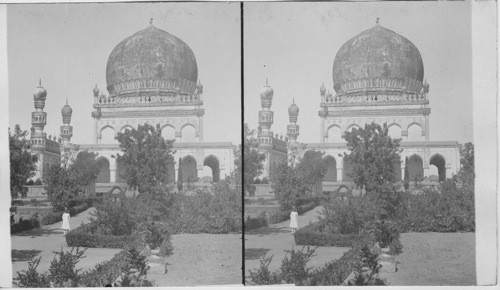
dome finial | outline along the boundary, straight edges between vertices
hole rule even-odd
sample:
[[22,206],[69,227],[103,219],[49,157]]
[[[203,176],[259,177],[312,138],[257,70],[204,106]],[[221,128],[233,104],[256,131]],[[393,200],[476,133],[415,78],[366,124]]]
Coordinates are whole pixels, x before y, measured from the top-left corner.
[[152,26],[153,24],[153,18],[150,18],[149,24]]
[[41,82],[41,78],[39,78],[39,87],[42,87]]
[[295,104],[294,99],[293,97],[293,104]]
[[376,25],[379,26],[380,17],[376,17]]
[[68,99],[66,97],[66,105],[68,105]]
[[266,77],[266,85],[268,85],[268,77]]

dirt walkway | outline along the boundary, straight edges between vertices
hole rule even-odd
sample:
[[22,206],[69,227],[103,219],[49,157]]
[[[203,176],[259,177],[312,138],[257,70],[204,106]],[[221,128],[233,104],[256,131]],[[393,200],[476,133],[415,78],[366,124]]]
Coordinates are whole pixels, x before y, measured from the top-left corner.
[[[59,251],[61,248],[66,251],[72,250],[66,246],[66,239],[63,236],[63,232],[61,228],[62,221],[54,224],[43,226],[41,228],[20,232],[11,235],[11,243],[12,273],[13,277],[17,277],[16,271],[26,270],[28,266],[28,262],[34,257],[43,256],[38,267],[38,272],[43,272],[48,271],[50,264],[54,257],[54,251]],[[78,268],[88,269],[93,268],[97,263],[112,259],[111,258],[121,250],[119,249],[90,248],[85,251],[84,257],[77,265]],[[89,209],[71,218],[70,223],[72,229],[77,227],[84,223],[89,223],[90,212],[95,209],[90,208]]]
[[[245,266],[246,276],[248,277],[249,270],[254,270],[260,266],[259,260],[263,257],[274,256],[269,267],[271,271],[277,270],[286,254],[285,250],[289,250],[294,247],[301,250],[302,246],[296,246],[289,227],[289,220],[280,223],[271,225],[270,226],[245,232]],[[327,262],[341,257],[349,248],[331,247],[317,247],[316,254],[309,263],[309,266],[315,268],[323,266]],[[322,207],[320,206],[298,217],[299,228],[317,220],[322,211]]]

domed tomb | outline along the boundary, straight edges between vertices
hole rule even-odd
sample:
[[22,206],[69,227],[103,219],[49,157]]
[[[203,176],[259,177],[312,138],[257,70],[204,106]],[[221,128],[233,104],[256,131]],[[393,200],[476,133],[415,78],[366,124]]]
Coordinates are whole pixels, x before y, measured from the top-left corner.
[[119,95],[139,90],[142,91],[178,91],[193,94],[196,89],[196,83],[198,76],[197,65],[195,55],[189,46],[180,39],[162,30],[155,27],[151,24],[146,28],[136,33],[120,42],[113,50],[108,58],[106,72],[107,88],[110,95]]
[[382,27],[378,24],[374,27],[363,32],[347,41],[340,49],[335,58],[333,66],[333,76],[334,88],[337,94],[366,92],[373,91],[396,92],[421,93],[424,70],[422,58],[418,49],[411,41],[389,29]]

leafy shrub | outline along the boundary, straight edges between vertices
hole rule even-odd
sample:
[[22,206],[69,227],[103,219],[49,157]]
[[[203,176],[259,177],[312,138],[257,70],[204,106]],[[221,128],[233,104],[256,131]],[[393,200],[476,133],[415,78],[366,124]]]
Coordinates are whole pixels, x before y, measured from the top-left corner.
[[295,243],[298,245],[327,246],[346,247],[351,247],[361,239],[361,236],[357,234],[338,234],[329,232],[325,230],[325,222],[315,222],[317,223],[310,224],[297,230],[294,235]]
[[126,197],[123,195],[116,197],[108,195],[103,197],[101,202],[96,205],[94,214],[92,212],[92,220],[94,223],[95,228],[94,232],[103,235],[124,236],[132,234],[135,224],[132,218],[131,213],[126,204]]
[[326,224],[326,231],[330,231],[331,233],[350,234],[358,234],[368,225],[378,219],[383,212],[379,199],[374,196],[366,195],[368,196],[354,197],[349,197],[346,201],[337,200],[324,204],[323,218],[322,219]]
[[11,224],[11,234],[36,228],[40,228],[40,222],[38,219],[38,214],[34,214],[27,220],[23,220],[21,217],[17,223],[15,223]]
[[286,250],[286,255],[282,262],[280,269],[281,275],[281,279],[287,283],[290,283],[298,285],[302,285],[305,280],[309,277],[311,268],[306,266],[311,257],[314,255],[315,249],[310,249],[309,246],[307,248],[303,247],[300,251],[296,251],[292,246],[292,250]]
[[128,261],[127,262],[125,251],[119,251],[111,260],[103,262],[97,264],[93,269],[83,273],[80,280],[82,284],[88,287],[104,287],[105,285],[112,284],[116,278],[121,275],[121,269],[127,265]]
[[396,225],[392,222],[390,221],[380,220],[375,223],[375,233],[376,241],[379,243],[380,247],[384,248],[390,246],[393,242],[395,240],[399,240],[400,234],[398,229]]
[[[41,225],[47,225],[55,223],[62,221],[62,216],[64,212],[65,211],[59,211],[57,212],[44,214],[41,219],[40,222]],[[83,212],[89,208],[89,206],[87,202],[84,203],[70,208],[69,209],[70,216],[74,216],[82,212]]]
[[61,286],[69,280],[77,283],[82,269],[76,269],[76,264],[83,258],[84,250],[81,251],[77,248],[75,253],[73,253],[74,247],[68,252],[64,252],[62,249],[58,252],[54,252],[55,256],[51,262],[49,270],[49,280],[57,286],[61,285]]
[[441,192],[430,189],[423,189],[422,194],[416,195],[405,193],[402,196],[402,201],[396,212],[396,218],[401,232],[407,232],[411,231],[418,232],[471,232],[475,231],[475,222],[474,193],[470,188],[464,187],[460,188],[452,181],[444,181],[441,186]]
[[91,223],[82,225],[74,230],[70,231],[66,236],[66,242],[68,246],[73,247],[103,248],[124,248],[130,245],[135,243],[136,237],[129,235],[117,236],[109,235],[105,235],[96,233],[97,229],[97,225],[93,222]]
[[152,249],[156,249],[160,247],[163,242],[164,238],[159,228],[152,223],[153,224],[148,224],[146,230],[145,240],[147,244]]
[[387,284],[379,278],[379,272],[382,266],[378,261],[378,254],[372,252],[366,244],[361,248],[360,253],[361,261],[357,261],[353,266],[354,274],[355,274],[354,278],[348,281],[348,286],[366,286],[383,285]]
[[26,288],[47,288],[51,285],[47,276],[48,275],[38,273],[37,268],[40,262],[42,257],[41,257],[35,258],[28,262],[28,269],[17,273],[17,277],[13,278],[13,282],[16,286]]
[[253,218],[249,216],[247,218],[244,225],[245,230],[250,230],[260,228],[268,225],[267,218],[265,212],[263,212],[257,218]]
[[160,256],[164,257],[169,256],[173,253],[173,246],[170,240],[170,236],[168,239],[163,239],[162,243],[160,246]]
[[175,204],[172,208],[173,212],[168,222],[173,233],[208,233],[215,234],[234,233],[241,232],[242,221],[241,212],[242,208],[241,201],[241,192],[235,189],[231,188],[227,182],[220,182],[214,185],[213,193],[206,189],[196,189],[191,196],[181,195],[176,199]]
[[272,285],[281,283],[281,280],[277,272],[271,272],[268,268],[272,260],[272,256],[270,257],[264,257],[260,259],[260,267],[256,271],[250,270],[249,271],[250,280],[251,284],[256,285]]

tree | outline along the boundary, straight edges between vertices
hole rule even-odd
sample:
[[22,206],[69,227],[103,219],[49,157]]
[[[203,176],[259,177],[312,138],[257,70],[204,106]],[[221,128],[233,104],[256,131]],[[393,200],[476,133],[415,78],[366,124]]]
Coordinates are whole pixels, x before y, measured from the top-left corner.
[[281,163],[275,167],[273,178],[273,183],[272,187],[282,210],[290,210],[293,206],[297,204],[297,200],[302,196],[306,195],[312,191],[314,186],[318,186],[325,174],[327,169],[326,162],[323,158],[324,153],[313,149],[308,149],[302,156],[294,157],[294,160],[298,160],[298,164],[290,163],[291,164]]
[[27,189],[25,186],[28,180],[36,175],[36,164],[38,161],[38,156],[31,153],[29,140],[26,139],[28,132],[21,130],[20,126],[16,123],[14,130],[13,135],[9,127],[9,139],[10,161],[10,189],[12,198],[17,198],[19,194],[23,197],[25,197],[27,193]]
[[45,189],[53,207],[54,212],[63,211],[67,207],[71,207],[73,201],[79,192],[79,188],[75,180],[72,176],[69,168],[62,167],[58,164],[54,164],[48,168],[46,178],[45,185]]
[[182,166],[182,161],[180,157],[179,156],[179,160],[178,175],[177,187],[179,191],[180,192],[181,192],[183,188],[183,183]]
[[404,186],[405,190],[408,190],[409,188],[409,174],[408,161],[408,157],[406,157],[405,160],[404,177]]
[[371,193],[376,192],[389,185],[393,185],[396,181],[395,166],[400,163],[400,152],[399,145],[400,139],[393,139],[388,136],[388,128],[386,123],[382,126],[374,123],[366,124],[364,128],[357,129],[355,128],[350,132],[346,132],[344,137],[347,142],[347,146],[350,153],[345,155],[346,160],[353,165],[352,177],[354,182],[358,188],[365,189],[367,193]]
[[169,175],[174,173],[168,171],[169,165],[173,162],[172,151],[172,146],[173,140],[166,140],[160,135],[160,131],[148,124],[143,125],[139,125],[137,129],[128,130],[118,133],[116,138],[119,142],[123,154],[118,154],[117,161],[122,163],[125,171],[124,176],[129,187],[134,190],[138,190],[139,193],[155,191],[168,183]]
[[305,151],[301,158],[296,168],[296,172],[301,183],[302,187],[301,192],[303,194],[312,189],[312,187],[317,186],[322,180],[327,171],[327,165],[325,160],[323,159],[324,153],[320,151],[314,149],[310,149]]
[[456,178],[457,178],[463,186],[468,188],[472,190],[474,189],[475,178],[474,161],[474,146],[472,142],[468,142],[459,146],[460,152],[460,168]]
[[70,166],[70,175],[74,180],[75,185],[77,186],[79,191],[87,193],[90,192],[92,187],[94,186],[99,174],[99,165],[96,159],[98,153],[90,152],[86,150],[78,152],[75,158]]
[[[255,193],[255,186],[253,185],[254,179],[262,174],[263,166],[263,162],[266,156],[258,151],[258,141],[255,137],[255,130],[250,130],[247,123],[244,124],[244,139],[243,150],[242,150],[240,145],[239,151],[240,153],[236,152],[235,165],[236,166],[235,173],[236,184],[242,184],[245,193],[252,195]],[[242,166],[243,168],[243,178],[242,175]],[[240,154],[243,151],[243,156]]]

